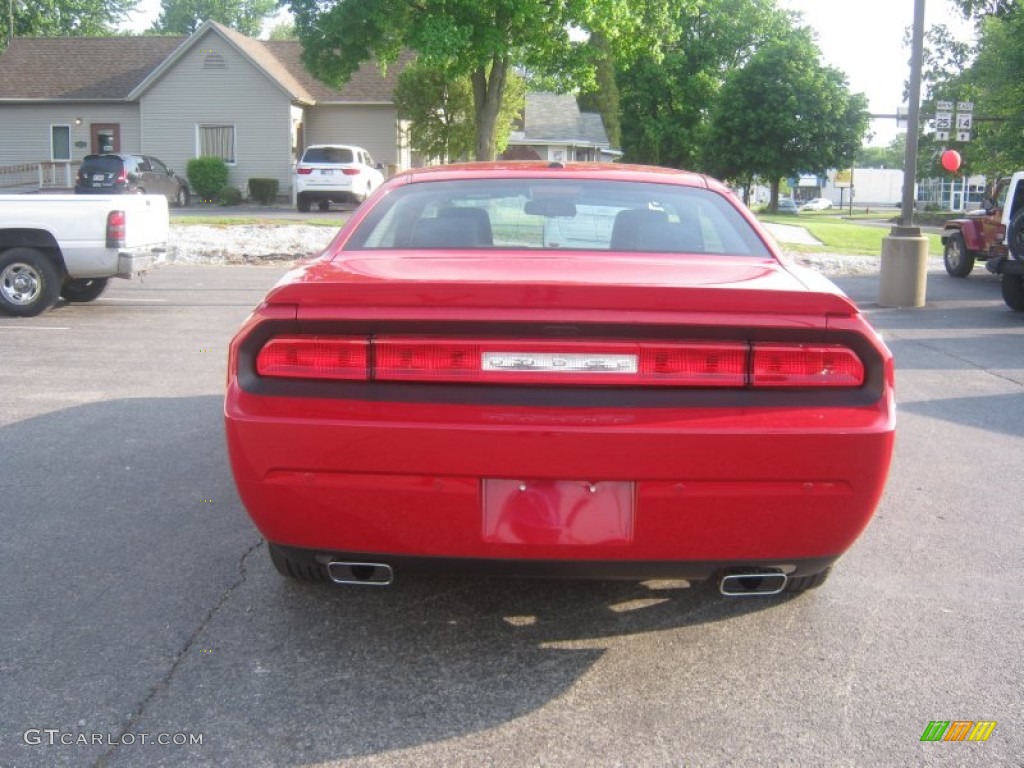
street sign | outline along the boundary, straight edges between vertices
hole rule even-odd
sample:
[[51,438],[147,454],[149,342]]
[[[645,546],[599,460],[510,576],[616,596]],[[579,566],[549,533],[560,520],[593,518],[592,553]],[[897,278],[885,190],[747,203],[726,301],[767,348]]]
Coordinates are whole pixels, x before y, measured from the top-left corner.
[[944,142],[949,140],[950,135],[949,131],[935,131],[935,137],[936,141]]
[[936,101],[935,106],[937,112],[951,112],[954,106],[953,102],[949,101]]
[[953,126],[953,114],[950,112],[937,112],[935,116],[935,127],[937,131],[949,131]]
[[957,113],[956,118],[956,127],[958,131],[969,130],[972,128],[972,112],[967,112],[965,113]]
[[971,139],[971,130],[958,130],[956,136],[956,140],[959,142],[969,142]]
[[974,106],[973,102],[963,101],[958,101],[956,105],[956,112],[972,112]]

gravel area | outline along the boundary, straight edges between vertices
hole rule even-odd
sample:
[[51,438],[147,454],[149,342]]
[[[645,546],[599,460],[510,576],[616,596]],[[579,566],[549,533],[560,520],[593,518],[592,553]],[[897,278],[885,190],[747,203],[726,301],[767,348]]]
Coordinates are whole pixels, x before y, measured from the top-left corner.
[[[218,227],[198,225],[171,225],[170,242],[176,248],[175,261],[180,263],[199,264],[286,264],[314,256],[327,246],[338,230],[334,227],[303,225],[272,226],[255,224]],[[787,250],[782,239],[786,237],[785,232],[776,234],[786,255],[795,262],[817,270],[827,275],[874,274],[880,270],[880,256],[849,256],[826,253],[806,253]],[[930,259],[929,270],[943,270],[941,259]]]

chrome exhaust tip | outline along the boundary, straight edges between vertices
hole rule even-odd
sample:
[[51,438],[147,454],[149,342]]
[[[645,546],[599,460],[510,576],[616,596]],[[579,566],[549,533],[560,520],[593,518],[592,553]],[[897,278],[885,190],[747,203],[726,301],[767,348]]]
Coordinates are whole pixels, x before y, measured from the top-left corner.
[[755,571],[746,573],[734,573],[722,576],[719,587],[722,594],[730,597],[739,596],[767,596],[780,594],[786,586],[788,576],[784,573],[778,572],[759,572]]
[[393,582],[393,571],[390,565],[378,563],[332,561],[327,564],[328,576],[335,584],[356,585],[387,586]]

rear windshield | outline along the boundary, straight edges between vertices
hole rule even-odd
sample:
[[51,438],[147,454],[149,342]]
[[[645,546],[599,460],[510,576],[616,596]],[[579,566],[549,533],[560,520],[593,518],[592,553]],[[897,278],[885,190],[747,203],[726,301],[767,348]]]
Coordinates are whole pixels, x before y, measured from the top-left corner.
[[307,149],[303,155],[302,162],[309,163],[345,164],[354,162],[353,152],[350,149],[338,147],[320,147]]
[[95,156],[87,156],[83,161],[82,170],[92,173],[98,173],[115,174],[119,173],[122,167],[122,159],[117,156],[97,155]]
[[381,200],[348,240],[345,250],[490,248],[556,250],[626,251],[770,256],[766,246],[728,198],[710,190],[666,184],[597,180],[516,179],[480,180],[415,182],[398,188]]

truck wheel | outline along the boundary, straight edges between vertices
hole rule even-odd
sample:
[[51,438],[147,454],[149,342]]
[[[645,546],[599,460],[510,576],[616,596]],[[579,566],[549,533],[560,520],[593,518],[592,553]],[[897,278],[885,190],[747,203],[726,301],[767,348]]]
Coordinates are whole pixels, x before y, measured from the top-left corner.
[[18,247],[7,250],[0,255],[0,308],[13,315],[26,317],[38,315],[54,306],[58,300],[61,283],[61,275],[56,265],[43,253],[35,248]]
[[300,212],[309,212],[311,208],[311,202],[309,198],[304,195],[300,194],[297,198],[297,210]]
[[1018,260],[1024,260],[1024,208],[1015,214],[1010,223],[1007,232],[1007,243],[1011,255]]
[[972,271],[975,260],[974,256],[967,251],[962,235],[958,233],[948,237],[944,249],[944,263],[946,271],[950,276],[962,278],[968,276]]
[[1002,295],[1007,306],[1011,309],[1017,312],[1024,312],[1024,275],[1010,274],[1003,274],[1001,280]]
[[101,295],[108,285],[108,278],[84,278],[82,279],[70,279],[66,281],[60,291],[60,295],[69,302],[83,303],[93,301]]
[[330,201],[326,199],[319,201],[318,206],[318,210],[322,212],[328,211],[330,206]]

